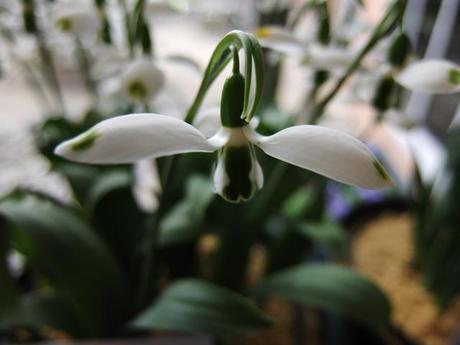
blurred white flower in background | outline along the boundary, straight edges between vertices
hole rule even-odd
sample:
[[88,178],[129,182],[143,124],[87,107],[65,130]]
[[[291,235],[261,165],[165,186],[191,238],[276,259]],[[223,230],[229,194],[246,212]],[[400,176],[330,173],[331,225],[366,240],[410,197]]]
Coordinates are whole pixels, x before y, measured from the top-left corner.
[[432,60],[421,60],[408,65],[396,76],[396,81],[412,91],[429,93],[433,94],[454,93],[460,91],[460,65],[451,62],[446,60],[430,59]]
[[134,103],[146,104],[162,89],[165,83],[165,78],[163,72],[159,69],[156,66],[150,58],[144,57],[129,62],[124,68],[121,77],[122,89],[125,95]]
[[81,38],[92,38],[96,39],[101,26],[100,19],[93,1],[87,0],[64,0],[56,3],[52,9],[52,15],[54,23],[59,30],[76,35]]

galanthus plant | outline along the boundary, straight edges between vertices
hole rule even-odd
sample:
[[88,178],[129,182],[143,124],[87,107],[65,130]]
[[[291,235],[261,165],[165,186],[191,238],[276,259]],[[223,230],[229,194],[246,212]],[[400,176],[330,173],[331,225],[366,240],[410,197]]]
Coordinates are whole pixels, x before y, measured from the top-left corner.
[[[306,314],[298,305],[321,308],[321,316],[309,312],[328,332],[337,331],[322,320],[330,315],[337,320],[355,320],[357,328],[371,334],[364,343],[372,343],[392,331],[390,302],[376,285],[346,265],[350,259],[347,237],[340,225],[331,218],[324,205],[327,177],[343,183],[374,189],[391,187],[392,179],[363,141],[341,131],[289,120],[275,128],[269,125],[266,109],[260,106],[264,81],[263,55],[258,41],[253,35],[237,30],[225,35],[215,47],[194,98],[185,114],[157,115],[157,96],[168,77],[158,63],[150,35],[147,5],[158,1],[111,2],[98,0],[94,3],[100,22],[91,42],[104,48],[93,51],[90,45],[82,47],[89,57],[82,65],[98,84],[97,65],[103,56],[97,52],[122,46],[126,48],[115,66],[102,62],[116,78],[130,104],[121,109],[115,101],[107,114],[89,113],[80,124],[61,118],[54,118],[38,129],[37,146],[50,163],[52,170],[60,173],[69,183],[72,202],[65,203],[37,192],[18,190],[0,201],[0,339],[26,327],[39,339],[56,337],[90,338],[150,335],[150,331],[178,331],[212,335],[219,344],[226,336],[244,335],[272,326],[278,315],[267,316],[266,311],[272,296],[283,297],[301,321]],[[391,18],[378,27],[371,43],[357,55],[322,104],[323,110],[374,44],[395,27],[394,7]],[[223,74],[228,77],[223,85],[218,111],[201,108],[213,83]],[[119,21],[110,20],[111,7],[118,4],[125,30],[111,30]],[[23,266],[12,274],[9,260],[20,252],[24,258]],[[133,189],[145,196],[145,208],[135,201]],[[320,5],[326,23],[329,18],[325,1],[314,1]],[[118,41],[117,31],[125,35],[123,43]],[[174,92],[193,89],[180,85]],[[39,39],[46,36],[44,30],[36,34]],[[139,175],[149,175],[147,179],[136,180]],[[131,163],[140,162],[134,172]],[[99,99],[105,98],[100,87]],[[33,0],[22,0],[27,6]],[[67,34],[77,34],[68,28]]]
[[[251,75],[243,76],[240,72],[237,47],[233,47],[233,74],[227,79],[222,93],[221,108],[221,122],[222,126],[217,134],[208,139],[194,127],[187,123],[165,115],[151,114],[134,114],[117,117],[103,121],[79,136],[63,143],[56,148],[56,154],[75,161],[99,164],[133,163],[139,160],[190,152],[208,152],[219,151],[214,177],[215,191],[227,200],[237,202],[250,199],[263,184],[263,174],[255,154],[254,145],[276,158],[345,183],[375,189],[391,186],[391,180],[381,165],[366,146],[358,140],[342,132],[318,126],[296,126],[285,129],[270,136],[261,136],[248,125],[257,105],[257,100],[245,111],[246,90],[253,85],[244,82],[251,79]],[[256,73],[260,73],[260,66],[256,66]],[[255,42],[254,49],[259,49]],[[229,35],[242,34],[235,32]]]

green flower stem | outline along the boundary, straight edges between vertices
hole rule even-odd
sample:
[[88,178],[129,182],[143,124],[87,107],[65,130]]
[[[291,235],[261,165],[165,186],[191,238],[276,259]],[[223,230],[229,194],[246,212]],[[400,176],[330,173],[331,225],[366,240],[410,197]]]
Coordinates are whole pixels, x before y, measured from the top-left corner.
[[134,56],[134,44],[132,36],[131,23],[131,19],[128,8],[126,2],[126,0],[119,0],[119,4],[123,11],[125,36],[126,42],[127,43],[130,57],[133,58]]
[[226,203],[225,207],[226,211],[225,217],[228,217],[219,233],[219,245],[213,259],[213,265],[212,279],[215,283],[226,287],[235,291],[242,291],[245,287],[246,276],[250,250],[256,238],[256,233],[251,227],[249,222],[245,220],[245,213],[246,205],[243,203],[236,204]]
[[45,38],[40,28],[35,15],[35,0],[22,0],[23,8],[23,18],[25,31],[34,35],[38,46],[38,50],[41,60],[44,77],[54,95],[58,107],[58,111],[65,116],[66,113],[61,90],[57,76],[57,72],[54,61],[46,43]]
[[365,56],[376,46],[379,41],[395,27],[401,19],[404,12],[406,3],[405,1],[398,0],[393,2],[380,22],[373,32],[366,45],[361,50],[355,60],[350,64],[342,77],[338,80],[333,88],[313,109],[311,116],[311,123],[317,123],[329,103],[335,96],[350,76],[357,70]]
[[101,29],[100,36],[103,42],[107,44],[111,44],[113,43],[111,31],[111,26],[107,16],[106,9],[106,0],[95,0],[95,4],[98,10],[98,13],[102,23],[102,27]]
[[132,25],[131,29],[132,39],[133,44],[139,43],[141,45],[143,53],[146,55],[153,55],[152,42],[148,24],[144,15],[145,0],[138,0],[135,5],[132,16]]
[[93,105],[97,104],[98,96],[98,90],[97,85],[95,81],[92,76],[91,69],[91,63],[90,58],[88,54],[79,37],[75,35],[74,39],[76,51],[76,58],[78,62],[83,81],[87,90],[93,99]]
[[167,210],[167,205],[166,201],[168,196],[168,191],[173,180],[172,172],[175,170],[177,163],[177,156],[172,156],[168,158],[167,156],[162,175],[163,179],[162,186],[162,192],[159,198],[159,206],[153,220],[153,224],[148,229],[145,235],[145,240],[146,248],[141,277],[139,295],[139,306],[141,310],[150,304],[156,292],[158,273],[158,252],[157,252],[160,224]]

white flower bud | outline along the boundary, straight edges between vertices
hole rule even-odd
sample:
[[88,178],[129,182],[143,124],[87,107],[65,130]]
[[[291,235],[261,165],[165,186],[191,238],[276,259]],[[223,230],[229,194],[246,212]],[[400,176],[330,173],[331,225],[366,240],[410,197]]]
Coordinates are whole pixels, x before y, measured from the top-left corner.
[[409,65],[400,72],[395,78],[398,83],[412,91],[434,94],[452,93],[460,91],[460,66],[451,62],[444,60],[436,60],[422,60]]
[[122,90],[129,99],[135,102],[146,103],[159,92],[164,85],[164,74],[156,67],[152,61],[144,58],[130,62],[123,72],[122,77]]

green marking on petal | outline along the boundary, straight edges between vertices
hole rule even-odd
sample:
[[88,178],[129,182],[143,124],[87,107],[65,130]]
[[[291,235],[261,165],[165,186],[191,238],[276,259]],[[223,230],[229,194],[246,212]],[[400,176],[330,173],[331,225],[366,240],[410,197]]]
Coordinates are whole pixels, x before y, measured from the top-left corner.
[[230,146],[223,149],[224,168],[228,181],[219,194],[226,200],[230,202],[237,202],[246,201],[252,198],[255,193],[259,188],[255,172],[257,162],[256,159],[254,149],[251,144],[246,146],[234,147]]
[[95,130],[91,130],[84,134],[83,134],[81,138],[77,141],[72,144],[71,148],[75,151],[81,151],[89,149],[92,146],[99,135]]
[[73,26],[72,21],[68,18],[65,17],[60,19],[56,22],[57,27],[62,31],[65,32],[69,32],[71,31]]
[[128,86],[127,90],[130,96],[134,99],[140,100],[144,100],[147,97],[148,93],[147,87],[141,82],[139,81],[132,81]]
[[460,70],[458,69],[450,69],[448,73],[448,79],[449,83],[456,85],[460,85]]
[[385,168],[383,166],[378,160],[374,160],[373,163],[374,167],[375,167],[379,174],[384,180],[388,181],[392,180],[391,179]]

